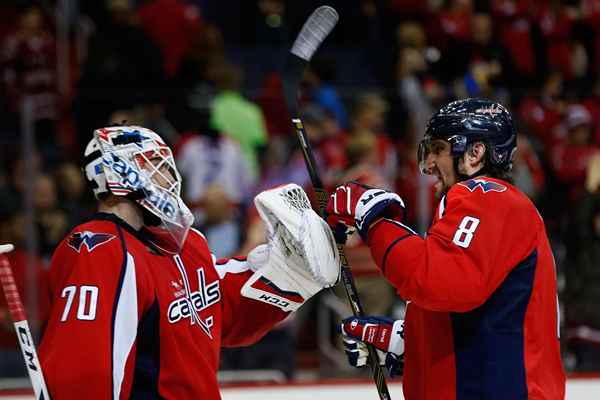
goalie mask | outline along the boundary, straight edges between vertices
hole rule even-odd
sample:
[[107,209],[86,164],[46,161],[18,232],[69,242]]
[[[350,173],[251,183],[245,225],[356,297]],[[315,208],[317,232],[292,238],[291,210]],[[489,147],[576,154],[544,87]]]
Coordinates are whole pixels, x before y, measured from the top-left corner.
[[177,170],[171,150],[156,133],[146,128],[135,126],[118,126],[98,129],[94,131],[94,136],[85,149],[84,158],[84,169],[86,177],[93,186],[94,195],[99,199],[109,193],[118,196],[124,196],[138,203],[145,211],[150,213],[151,218],[155,223],[147,224],[146,228],[152,235],[152,241],[161,249],[170,253],[177,253],[181,248],[187,236],[189,229],[193,222],[193,216],[180,197],[181,189],[181,176]]

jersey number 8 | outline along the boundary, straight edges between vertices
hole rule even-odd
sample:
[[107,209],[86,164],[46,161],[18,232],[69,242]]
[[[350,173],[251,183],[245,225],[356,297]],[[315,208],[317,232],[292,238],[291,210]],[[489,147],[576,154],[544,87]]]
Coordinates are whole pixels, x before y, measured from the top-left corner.
[[465,216],[462,220],[454,235],[453,239],[453,243],[459,246],[464,248],[468,248],[473,238],[475,232],[479,224],[480,220],[477,218],[469,216]]

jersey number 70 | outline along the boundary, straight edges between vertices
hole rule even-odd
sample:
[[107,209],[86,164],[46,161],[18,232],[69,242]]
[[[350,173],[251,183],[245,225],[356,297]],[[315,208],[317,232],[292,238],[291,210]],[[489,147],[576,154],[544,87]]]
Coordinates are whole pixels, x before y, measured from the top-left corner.
[[[96,317],[97,304],[99,291],[98,287],[94,286],[88,286],[84,285],[79,287],[79,298],[76,316],[77,319],[87,321],[94,320]],[[66,286],[61,293],[61,297],[66,299],[66,303],[61,318],[60,322],[66,322],[76,294],[78,290],[78,286]]]

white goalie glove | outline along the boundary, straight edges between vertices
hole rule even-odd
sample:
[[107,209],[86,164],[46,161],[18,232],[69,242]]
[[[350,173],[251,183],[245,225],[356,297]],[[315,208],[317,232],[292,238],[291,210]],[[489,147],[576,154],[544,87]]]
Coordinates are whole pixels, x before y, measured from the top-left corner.
[[254,273],[240,291],[243,296],[261,301],[278,307],[285,311],[294,311],[308,299],[322,289],[336,285],[340,272],[340,263],[335,241],[330,229],[323,219],[319,217],[311,207],[307,196],[301,187],[295,184],[290,184],[262,192],[254,200],[260,216],[268,229],[268,243],[257,247],[248,254],[247,261]]

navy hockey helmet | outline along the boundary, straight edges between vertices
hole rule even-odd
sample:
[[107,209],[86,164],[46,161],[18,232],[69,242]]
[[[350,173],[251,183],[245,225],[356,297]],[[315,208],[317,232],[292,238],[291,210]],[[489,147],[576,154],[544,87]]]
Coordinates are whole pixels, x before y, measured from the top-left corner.
[[420,170],[425,173],[425,162],[430,151],[430,145],[432,141],[441,139],[450,143],[452,157],[461,157],[471,144],[479,141],[486,144],[489,155],[489,161],[495,166],[508,172],[512,167],[512,160],[516,147],[516,132],[511,115],[507,109],[499,103],[484,99],[469,98],[452,102],[443,107],[430,118],[424,138],[419,145],[418,156]]

